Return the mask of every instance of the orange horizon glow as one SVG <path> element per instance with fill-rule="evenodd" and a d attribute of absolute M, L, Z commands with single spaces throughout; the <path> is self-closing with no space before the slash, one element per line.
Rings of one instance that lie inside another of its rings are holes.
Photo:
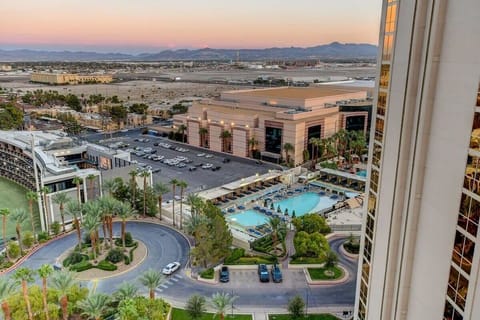
<path fill-rule="evenodd" d="M 7 2 L 2 4 L 2 12 L 9 12 L 0 19 L 0 45 L 50 45 L 121 46 L 130 47 L 141 46 L 171 48 L 256 48 L 297 46 L 306 47 L 333 42 L 364 43 L 376 44 L 378 40 L 378 30 L 381 0 L 343 0 L 340 5 L 335 1 L 319 1 L 299 0 L 282 6 L 278 1 L 268 0 L 257 1 L 245 0 L 240 4 L 234 4 L 229 1 L 215 0 L 196 1 L 192 0 L 179 3 L 162 4 L 163 1 L 145 0 L 137 0 L 133 3 L 127 0 L 69 0 L 67 6 L 65 1 L 55 0 L 23 0 L 19 2 Z"/>

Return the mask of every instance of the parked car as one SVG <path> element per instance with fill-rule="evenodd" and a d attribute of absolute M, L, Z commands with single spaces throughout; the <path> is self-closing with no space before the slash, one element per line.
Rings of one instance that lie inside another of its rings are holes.
<path fill-rule="evenodd" d="M 222 267 L 220 271 L 220 282 L 229 282 L 229 270 L 227 266 L 222 266 Z"/>
<path fill-rule="evenodd" d="M 198 152 L 197 157 L 203 157 L 206 155 L 203 153 L 199 153 Z"/>
<path fill-rule="evenodd" d="M 189 166 L 189 171 L 193 171 L 197 170 L 197 167 L 193 166 L 191 166 L 190 168 Z"/>
<path fill-rule="evenodd" d="M 214 166 L 213 168 L 212 166 L 212 171 L 217 171 L 221 169 L 221 166 Z"/>
<path fill-rule="evenodd" d="M 166 275 L 170 275 L 172 274 L 180 268 L 181 264 L 178 262 L 174 262 L 170 263 L 162 269 L 162 273 Z"/>
<path fill-rule="evenodd" d="M 206 158 L 211 158 L 214 156 L 210 154 L 206 154 L 205 157 Z"/>
<path fill-rule="evenodd" d="M 278 265 L 276 264 L 274 264 L 271 269 L 271 273 L 273 282 L 277 283 L 282 282 L 283 278 L 282 277 L 282 273 Z"/>
<path fill-rule="evenodd" d="M 229 163 L 231 160 L 228 158 L 224 158 L 222 162 L 225 163 Z"/>
<path fill-rule="evenodd" d="M 259 264 L 258 267 L 258 273 L 260 282 L 269 282 L 270 279 L 267 267 L 265 264 Z"/>
<path fill-rule="evenodd" d="M 204 169 L 210 169 L 214 166 L 213 165 L 208 163 L 204 165 L 201 167 Z"/>

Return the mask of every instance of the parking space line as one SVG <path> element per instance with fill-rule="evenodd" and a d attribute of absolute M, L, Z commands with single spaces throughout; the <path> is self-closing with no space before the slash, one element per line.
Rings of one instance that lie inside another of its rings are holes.
<path fill-rule="evenodd" d="M 180 280 L 176 278 L 171 278 L 170 280 L 177 282 Z"/>
<path fill-rule="evenodd" d="M 163 284 L 160 285 L 160 286 L 166 289 L 168 289 L 168 286 L 167 286 Z"/>
<path fill-rule="evenodd" d="M 173 285 L 174 283 L 169 280 L 165 282 L 166 284 Z"/>

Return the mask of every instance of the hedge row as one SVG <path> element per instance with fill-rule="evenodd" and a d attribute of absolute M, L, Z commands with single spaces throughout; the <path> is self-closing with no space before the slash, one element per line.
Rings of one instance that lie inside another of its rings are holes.
<path fill-rule="evenodd" d="M 79 263 L 70 266 L 70 270 L 78 272 L 80 272 L 88 270 L 92 268 L 95 268 L 106 271 L 115 271 L 117 268 L 117 266 L 105 260 L 103 260 L 98 263 L 98 265 L 93 266 L 90 262 L 86 261 L 83 261 Z"/>

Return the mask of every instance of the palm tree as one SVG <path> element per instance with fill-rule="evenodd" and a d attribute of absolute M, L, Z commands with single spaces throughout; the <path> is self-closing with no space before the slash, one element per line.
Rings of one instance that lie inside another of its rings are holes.
<path fill-rule="evenodd" d="M 71 200 L 66 203 L 66 213 L 73 218 L 73 224 L 76 230 L 78 241 L 78 249 L 81 250 L 82 246 L 81 232 L 80 225 L 80 219 L 82 215 L 83 208 L 81 203 Z"/>
<path fill-rule="evenodd" d="M 206 147 L 206 137 L 208 133 L 208 129 L 204 127 L 200 127 L 199 129 L 200 141 L 200 146 L 202 147 Z"/>
<path fill-rule="evenodd" d="M 143 217 L 146 218 L 147 209 L 146 205 L 147 187 L 147 177 L 150 177 L 150 172 L 146 170 L 145 170 L 140 173 L 140 177 L 144 178 L 143 179 Z"/>
<path fill-rule="evenodd" d="M 158 199 L 159 215 L 159 220 L 162 220 L 162 209 L 163 195 L 169 192 L 170 190 L 167 186 L 167 185 L 161 182 L 154 183 L 153 190 L 156 195 Z"/>
<path fill-rule="evenodd" d="M 80 187 L 82 183 L 83 185 L 83 179 L 77 176 L 73 178 L 72 181 L 73 184 L 76 185 L 77 197 L 78 202 L 81 203 L 81 192 Z"/>
<path fill-rule="evenodd" d="M 50 218 L 47 202 L 47 194 L 51 191 L 49 187 L 43 186 L 39 191 L 42 197 L 44 212 L 46 219 L 46 227 L 48 231 L 50 228 L 51 220 L 50 222 L 51 216 Z"/>
<path fill-rule="evenodd" d="M 290 162 L 290 152 L 294 151 L 294 147 L 290 142 L 289 144 L 288 142 L 284 144 L 283 147 L 284 150 L 286 155 L 286 161 L 288 165 Z"/>
<path fill-rule="evenodd" d="M 69 200 L 70 202 L 70 198 L 66 193 L 62 192 L 59 192 L 54 195 L 52 199 L 54 203 L 58 204 L 59 206 L 60 213 L 62 222 L 62 227 L 64 233 L 66 230 L 65 225 L 64 210 L 64 206 Z"/>
<path fill-rule="evenodd" d="M 151 300 L 155 300 L 155 289 L 162 284 L 165 278 L 164 277 L 159 271 L 153 269 L 149 269 L 143 273 L 140 277 L 139 280 L 142 285 L 146 286 L 149 290 L 149 295 Z"/>
<path fill-rule="evenodd" d="M 62 271 L 57 271 L 53 273 L 50 283 L 53 288 L 57 290 L 60 297 L 60 303 L 62 311 L 62 320 L 68 320 L 68 294 L 71 288 L 77 284 L 74 273 L 68 270 L 60 270 Z"/>
<path fill-rule="evenodd" d="M 2 217 L 2 235 L 5 246 L 7 245 L 6 230 L 7 218 L 9 215 L 11 213 L 9 208 L 4 208 L 0 209 L 0 214 Z M 7 258 L 9 261 L 10 259 L 8 251 L 8 250 L 6 250 Z"/>
<path fill-rule="evenodd" d="M 136 178 L 138 175 L 138 171 L 134 169 L 135 170 L 130 171 L 129 174 L 131 178 L 131 183 L 132 205 L 133 206 L 135 207 L 135 203 L 136 189 L 137 188 L 136 183 Z"/>
<path fill-rule="evenodd" d="M 176 226 L 175 219 L 175 193 L 176 187 L 178 184 L 179 180 L 175 179 L 170 180 L 169 184 L 170 183 L 172 187 L 172 192 L 173 196 L 172 201 L 172 214 L 173 224 L 174 228 Z"/>
<path fill-rule="evenodd" d="M 86 214 L 83 222 L 83 226 L 85 230 L 89 235 L 91 242 L 92 252 L 94 261 L 96 260 L 97 238 L 98 228 L 100 225 L 99 217 L 97 213 L 98 205 L 94 203 L 88 202 L 85 206 L 85 210 Z"/>
<path fill-rule="evenodd" d="M 49 320 L 49 316 L 47 298 L 47 278 L 53 273 L 53 269 L 51 265 L 49 264 L 43 264 L 37 271 L 38 275 L 42 278 L 42 297 L 45 315 L 46 320 Z"/>
<path fill-rule="evenodd" d="M 200 208 L 203 203 L 202 199 L 196 194 L 194 193 L 188 193 L 186 201 L 190 207 L 192 217 L 197 215 Z"/>
<path fill-rule="evenodd" d="M 32 231 L 34 237 L 36 243 L 36 236 L 34 216 L 33 209 L 33 203 L 38 200 L 38 195 L 36 192 L 32 191 L 28 191 L 26 194 L 26 196 L 28 203 L 30 216 Z"/>
<path fill-rule="evenodd" d="M 185 226 L 185 232 L 189 235 L 194 236 L 192 237 L 197 238 L 197 233 L 199 229 L 199 227 L 208 223 L 208 218 L 204 215 L 193 215 L 186 221 Z"/>
<path fill-rule="evenodd" d="M 278 233 L 281 222 L 282 222 L 279 217 L 269 217 L 268 221 L 267 222 L 268 225 L 272 231 L 271 233 L 272 239 L 272 246 L 274 249 L 278 241 Z"/>
<path fill-rule="evenodd" d="M 5 320 L 11 320 L 11 313 L 8 301 L 8 298 L 17 292 L 18 284 L 10 278 L 9 278 L 5 276 L 1 276 L 3 277 L 0 277 L 0 302 Z"/>
<path fill-rule="evenodd" d="M 14 278 L 20 281 L 21 281 L 22 292 L 24 300 L 26 304 L 28 316 L 29 320 L 33 320 L 33 315 L 32 313 L 30 301 L 28 293 L 28 283 L 35 281 L 33 276 L 34 274 L 33 270 L 23 267 L 18 269 L 17 269 L 14 274 Z"/>
<path fill-rule="evenodd" d="M 187 126 L 183 124 L 181 124 L 178 128 L 178 132 L 181 134 L 182 138 L 182 142 L 185 143 L 185 134 L 184 134 L 187 129 Z"/>
<path fill-rule="evenodd" d="M 255 151 L 257 146 L 258 146 L 258 140 L 254 137 L 256 136 L 252 136 L 248 141 L 249 149 L 249 156 L 252 157 L 253 157 L 253 151 Z"/>
<path fill-rule="evenodd" d="M 206 302 L 205 297 L 202 296 L 197 294 L 193 294 L 187 301 L 186 307 L 185 308 L 187 312 L 192 320 L 196 320 L 201 319 L 206 310 L 205 306 Z"/>
<path fill-rule="evenodd" d="M 125 249 L 125 244 L 126 224 L 126 220 L 130 217 L 135 213 L 135 210 L 131 207 L 129 203 L 123 202 L 119 202 L 116 209 L 117 211 L 117 215 L 121 218 L 122 222 L 121 227 L 121 231 L 122 245 L 124 251 Z"/>
<path fill-rule="evenodd" d="M 83 311 L 81 314 L 87 316 L 89 320 L 92 318 L 96 320 L 99 320 L 108 308 L 108 303 L 111 301 L 108 295 L 101 293 L 93 293 L 95 294 L 90 294 L 87 298 L 77 303 L 77 307 Z"/>
<path fill-rule="evenodd" d="M 227 130 L 223 130 L 220 135 L 220 137 L 222 140 L 222 151 L 225 152 L 230 152 L 230 140 L 232 136 L 231 132 Z"/>
<path fill-rule="evenodd" d="M 137 296 L 138 291 L 138 287 L 132 283 L 126 282 L 122 282 L 122 283 L 113 294 L 115 300 L 120 301 L 118 302 L 128 299 L 132 299 Z"/>
<path fill-rule="evenodd" d="M 183 229 L 183 195 L 184 191 L 188 186 L 188 185 L 185 181 L 181 180 L 178 183 L 178 187 L 180 187 L 180 199 L 181 197 L 180 204 L 180 229 Z"/>
<path fill-rule="evenodd" d="M 107 235 L 106 231 L 108 231 L 108 238 L 110 243 L 110 247 L 114 246 L 113 245 L 113 216 L 117 209 L 119 201 L 109 196 L 103 197 L 98 199 L 99 204 L 101 209 L 101 214 L 102 226 L 104 238 L 105 247 L 107 243 Z"/>
<path fill-rule="evenodd" d="M 109 196 L 113 196 L 113 194 L 116 190 L 118 186 L 117 182 L 113 179 L 109 179 L 109 180 L 104 181 L 102 185 L 103 189 L 103 190 L 108 192 Z"/>
<path fill-rule="evenodd" d="M 94 180 L 96 179 L 96 175 L 92 174 L 88 174 L 86 178 L 88 182 L 88 189 L 87 194 L 89 195 L 89 199 L 93 199 L 94 195 L 95 197 L 94 190 Z"/>
<path fill-rule="evenodd" d="M 220 320 L 224 320 L 225 316 L 225 314 L 228 310 L 228 308 L 233 308 L 233 304 L 237 297 L 224 292 L 221 293 L 219 292 L 213 294 L 210 300 L 211 307 L 215 310 L 215 315 L 219 316 Z"/>
<path fill-rule="evenodd" d="M 15 223 L 15 228 L 17 236 L 17 240 L 18 240 L 21 253 L 22 256 L 23 254 L 22 238 L 21 235 L 22 229 L 22 225 L 27 218 L 28 218 L 28 214 L 26 210 L 22 208 L 15 208 L 10 217 Z"/>

